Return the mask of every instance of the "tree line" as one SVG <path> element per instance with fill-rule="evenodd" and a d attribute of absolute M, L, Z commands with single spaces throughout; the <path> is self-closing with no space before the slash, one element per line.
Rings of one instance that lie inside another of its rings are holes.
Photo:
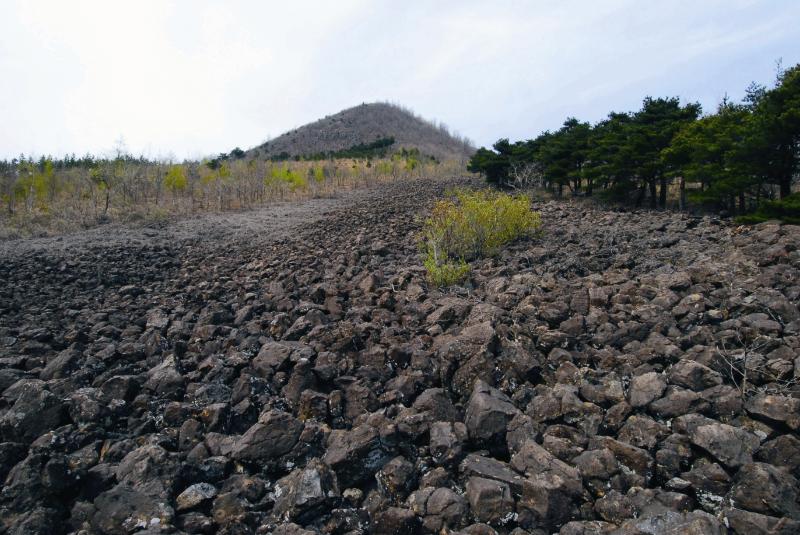
<path fill-rule="evenodd" d="M 726 97 L 713 114 L 703 115 L 700 103 L 681 103 L 679 98 L 645 98 L 640 109 L 634 112 L 612 112 L 604 119 L 594 124 L 569 117 L 557 131 L 547 131 L 533 139 L 513 143 L 501 138 L 491 149 L 480 148 L 469 161 L 468 170 L 484 174 L 489 183 L 514 187 L 541 186 L 559 195 L 569 192 L 575 195 L 598 195 L 605 199 L 655 208 L 677 207 L 683 209 L 691 202 L 727 210 L 734 214 L 765 213 L 770 210 L 790 211 L 797 201 L 792 194 L 792 186 L 800 170 L 800 64 L 785 70 L 780 69 L 772 87 L 751 83 L 742 102 L 734 103 Z"/>

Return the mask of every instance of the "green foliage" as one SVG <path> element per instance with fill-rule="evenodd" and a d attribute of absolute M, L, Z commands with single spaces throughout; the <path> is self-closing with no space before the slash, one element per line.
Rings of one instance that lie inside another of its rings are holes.
<path fill-rule="evenodd" d="M 386 176 L 394 174 L 394 165 L 392 161 L 382 160 L 377 163 L 376 167 L 376 171 L 381 175 L 386 175 Z"/>
<path fill-rule="evenodd" d="M 470 267 L 468 263 L 462 259 L 455 261 L 449 261 L 439 262 L 435 256 L 429 254 L 424 260 L 423 264 L 427 271 L 430 281 L 437 286 L 449 286 L 460 283 L 468 277 L 470 271 Z"/>
<path fill-rule="evenodd" d="M 230 155 L 226 153 L 220 153 L 217 157 L 209 160 L 205 162 L 207 167 L 212 170 L 216 170 L 223 166 L 225 161 L 229 159 Z"/>
<path fill-rule="evenodd" d="M 388 148 L 395 143 L 394 137 L 389 137 L 385 138 L 381 138 L 373 142 L 364 144 L 358 144 L 344 150 L 329 153 L 327 157 L 338 158 L 347 158 L 360 159 L 380 157 L 386 156 Z"/>
<path fill-rule="evenodd" d="M 504 181 L 508 178 L 508 171 L 510 164 L 508 157 L 499 151 L 498 145 L 502 143 L 508 144 L 508 139 L 497 141 L 494 147 L 497 152 L 481 147 L 470 159 L 467 169 L 471 172 L 484 174 L 488 183 L 493 184 L 498 184 Z"/>
<path fill-rule="evenodd" d="M 794 193 L 780 200 L 762 202 L 754 213 L 737 218 L 738 222 L 746 224 L 753 224 L 763 222 L 769 220 L 781 220 L 787 223 L 794 224 L 800 224 L 800 193 Z"/>
<path fill-rule="evenodd" d="M 182 191 L 186 189 L 188 182 L 183 166 L 179 165 L 171 165 L 164 179 L 164 186 L 173 193 Z"/>
<path fill-rule="evenodd" d="M 395 142 L 395 137 L 387 137 L 385 138 L 380 138 L 372 142 L 353 145 L 349 148 L 336 151 L 330 151 L 304 155 L 294 155 L 296 161 L 304 160 L 345 159 L 362 159 L 381 158 L 387 156 L 388 150 Z M 284 161 L 293 157 L 285 151 L 270 158 L 273 161 Z"/>
<path fill-rule="evenodd" d="M 776 195 L 785 200 L 791 193 L 794 181 L 800 174 L 800 64 L 780 73 L 771 89 L 752 83 L 743 102 L 738 105 L 725 100 L 716 112 L 702 117 L 699 103 L 682 104 L 678 98 L 645 98 L 640 109 L 630 113 L 613 113 L 593 126 L 570 117 L 558 131 L 543 133 L 534 139 L 513 143 L 501 138 L 491 149 L 481 148 L 471 158 L 468 169 L 484 175 L 489 183 L 503 185 L 513 183 L 515 170 L 523 164 L 541 174 L 544 184 L 560 193 L 565 185 L 575 193 L 593 194 L 597 188 L 604 198 L 641 204 L 648 199 L 651 207 L 666 207 L 670 185 L 676 181 L 680 183 L 681 203 L 686 199 L 742 213 L 758 208 L 760 214 Z"/>
<path fill-rule="evenodd" d="M 325 180 L 325 173 L 324 169 L 321 165 L 320 167 L 313 167 L 309 168 L 309 176 L 318 184 L 322 184 Z"/>
<path fill-rule="evenodd" d="M 281 183 L 288 185 L 290 191 L 305 190 L 308 186 L 308 181 L 300 172 L 293 170 L 287 166 L 281 167 L 273 167 L 264 183 L 268 184 Z"/>
<path fill-rule="evenodd" d="M 706 203 L 719 203 L 758 182 L 755 171 L 749 163 L 747 158 L 749 130 L 752 117 L 745 107 L 724 102 L 715 114 L 704 117 L 688 125 L 674 136 L 671 145 L 662 151 L 662 158 L 673 176 L 680 176 L 690 182 L 700 184 L 702 188 L 691 196 L 695 201 Z"/>
<path fill-rule="evenodd" d="M 453 284 L 447 281 L 461 280 L 468 271 L 467 260 L 496 254 L 502 246 L 520 237 L 531 233 L 541 226 L 540 215 L 531 211 L 529 197 L 522 195 L 516 196 L 488 191 L 475 191 L 459 190 L 454 193 L 454 198 L 440 201 L 435 204 L 430 218 L 425 221 L 421 245 L 424 257 L 424 264 L 434 284 Z"/>

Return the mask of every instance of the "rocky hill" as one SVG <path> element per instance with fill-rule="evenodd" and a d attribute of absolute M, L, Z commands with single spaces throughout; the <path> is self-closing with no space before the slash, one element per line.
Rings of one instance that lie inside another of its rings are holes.
<path fill-rule="evenodd" d="M 82 242 L 39 241 L 0 251 L 0 522 L 4 533 L 150 533 L 403 534 L 452 532 L 470 534 L 787 534 L 800 532 L 800 401 L 794 382 L 800 367 L 800 227 L 769 224 L 744 229 L 715 218 L 656 212 L 611 212 L 568 203 L 540 203 L 544 234 L 512 244 L 499 257 L 476 262 L 469 286 L 443 291 L 427 286 L 415 239 L 421 215 L 451 182 L 421 181 L 395 183 L 310 209 L 313 218 L 270 217 L 214 225 L 219 234 L 157 229 L 109 243 L 89 236 Z"/>
<path fill-rule="evenodd" d="M 389 103 L 370 103 L 353 107 L 290 131 L 249 151 L 250 155 L 260 157 L 274 157 L 283 154 L 291 156 L 316 154 L 346 150 L 358 145 L 364 145 L 383 139 L 394 138 L 393 150 L 417 148 L 421 153 L 445 160 L 467 158 L 475 151 L 469 142 L 450 133 L 447 128 L 422 119 L 406 109 Z"/>

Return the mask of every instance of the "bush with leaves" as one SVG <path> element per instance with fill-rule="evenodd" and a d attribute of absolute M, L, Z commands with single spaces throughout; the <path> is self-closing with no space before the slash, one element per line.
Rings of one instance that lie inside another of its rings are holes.
<path fill-rule="evenodd" d="M 438 201 L 433 208 L 431 216 L 425 221 L 421 246 L 424 257 L 424 264 L 432 282 L 438 285 L 451 285 L 463 280 L 469 272 L 468 260 L 497 254 L 502 246 L 520 237 L 531 234 L 541 226 L 540 214 L 531 211 L 530 200 L 526 195 L 512 195 L 485 190 L 479 191 L 458 190 L 453 193 L 453 198 Z"/>
<path fill-rule="evenodd" d="M 770 220 L 780 220 L 786 223 L 793 224 L 800 224 L 800 193 L 793 193 L 780 200 L 763 201 L 754 213 L 738 217 L 737 222 L 745 224 L 755 224 Z"/>
<path fill-rule="evenodd" d="M 300 190 L 305 190 L 308 186 L 308 180 L 299 172 L 291 169 L 287 166 L 282 167 L 275 167 L 271 169 L 269 177 L 264 181 L 268 183 L 273 182 L 284 183 L 288 185 L 291 191 Z"/>

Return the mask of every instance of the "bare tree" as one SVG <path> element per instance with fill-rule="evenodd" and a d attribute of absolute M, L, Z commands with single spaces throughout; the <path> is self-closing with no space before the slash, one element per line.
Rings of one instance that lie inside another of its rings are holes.
<path fill-rule="evenodd" d="M 511 164 L 509 174 L 509 186 L 516 189 L 526 189 L 536 187 L 542 187 L 544 175 L 536 164 L 529 162 L 516 162 Z"/>

